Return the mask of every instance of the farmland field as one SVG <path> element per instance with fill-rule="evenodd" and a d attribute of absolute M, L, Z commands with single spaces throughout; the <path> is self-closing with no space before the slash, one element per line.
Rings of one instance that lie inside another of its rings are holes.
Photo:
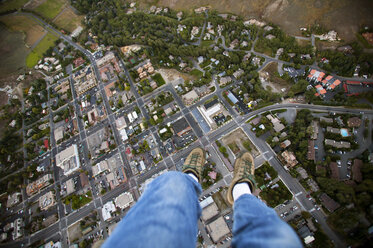
<path fill-rule="evenodd" d="M 43 0 L 45 1 L 39 0 L 34 0 L 29 4 L 28 8 L 32 9 L 34 11 L 44 17 L 51 20 L 57 16 L 61 11 L 64 5 L 66 4 L 66 0 Z"/>
<path fill-rule="evenodd" d="M 75 29 L 80 25 L 82 25 L 81 22 L 82 21 L 84 17 L 83 16 L 79 16 L 74 13 L 71 8 L 66 8 L 54 21 L 55 24 L 59 27 L 69 32 L 71 32 Z"/>
<path fill-rule="evenodd" d="M 28 55 L 26 59 L 26 66 L 30 68 L 36 65 L 39 59 L 40 60 L 43 56 L 43 54 L 47 51 L 49 47 L 53 46 L 55 41 L 59 38 L 50 33 L 48 33 L 38 44 Z"/>

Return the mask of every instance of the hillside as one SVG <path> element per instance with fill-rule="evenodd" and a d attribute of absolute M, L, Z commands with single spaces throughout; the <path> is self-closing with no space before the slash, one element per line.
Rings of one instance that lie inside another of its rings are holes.
<path fill-rule="evenodd" d="M 373 10 L 373 1 L 367 0 L 356 0 L 354 1 L 348 0 L 288 0 L 203 0 L 205 1 L 196 0 L 139 0 L 142 6 L 156 5 L 181 10 L 189 10 L 195 7 L 202 6 L 209 6 L 223 13 L 228 12 L 238 14 L 245 18 L 261 18 L 281 26 L 284 30 L 290 34 L 300 34 L 299 28 L 316 23 L 323 25 L 328 29 L 333 29 L 337 31 L 344 40 L 349 41 L 355 38 L 355 34 L 362 24 L 373 26 L 373 20 L 372 16 Z"/>

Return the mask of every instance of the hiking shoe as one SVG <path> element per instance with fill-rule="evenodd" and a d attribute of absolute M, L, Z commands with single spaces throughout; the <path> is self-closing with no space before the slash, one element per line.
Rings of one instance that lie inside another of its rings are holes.
<path fill-rule="evenodd" d="M 183 166 L 182 172 L 185 173 L 193 173 L 198 179 L 200 183 L 201 179 L 204 163 L 205 165 L 205 151 L 201 148 L 194 148 L 190 153 L 186 159 Z"/>
<path fill-rule="evenodd" d="M 229 204 L 233 205 L 234 201 L 233 196 L 233 187 L 238 183 L 246 182 L 249 184 L 252 194 L 254 191 L 255 187 L 254 170 L 255 172 L 254 161 L 252 157 L 252 156 L 249 152 L 245 152 L 240 158 L 236 159 L 234 166 L 234 177 L 228 189 L 227 194 L 227 199 L 229 203 Z"/>

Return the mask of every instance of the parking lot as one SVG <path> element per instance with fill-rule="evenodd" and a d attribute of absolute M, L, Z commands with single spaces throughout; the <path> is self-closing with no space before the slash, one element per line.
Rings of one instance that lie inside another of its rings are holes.
<path fill-rule="evenodd" d="M 275 208 L 275 210 L 280 217 L 285 221 L 288 221 L 295 217 L 296 215 L 300 215 L 301 213 L 301 208 L 299 204 L 294 200 L 290 200 L 292 201 L 288 201 L 283 204 L 281 204 Z"/>

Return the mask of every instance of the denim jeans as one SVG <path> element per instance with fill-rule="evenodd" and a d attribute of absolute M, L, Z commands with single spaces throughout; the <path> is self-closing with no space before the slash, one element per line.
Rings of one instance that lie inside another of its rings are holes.
<path fill-rule="evenodd" d="M 104 248 L 121 247 L 153 247 L 175 247 L 179 248 L 186 247 L 196 247 L 197 235 L 198 230 L 197 222 L 201 214 L 201 208 L 198 201 L 198 197 L 202 190 L 200 184 L 187 175 L 179 172 L 167 172 L 152 181 L 138 201 L 118 224 L 113 233 L 103 245 Z M 243 195 L 234 203 L 233 247 L 302 247 L 300 240 L 290 226 L 289 226 L 278 217 L 274 210 L 268 207 L 258 199 L 251 195 Z"/>

